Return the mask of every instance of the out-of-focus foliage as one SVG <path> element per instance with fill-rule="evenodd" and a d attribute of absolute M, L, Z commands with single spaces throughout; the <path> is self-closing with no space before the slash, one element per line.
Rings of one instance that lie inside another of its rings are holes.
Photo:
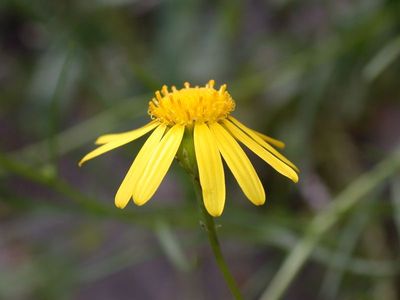
<path fill-rule="evenodd" d="M 399 299 L 400 170 L 400 2 L 395 0 L 323 1 L 278 0 L 270 1 L 131 0 L 49 1 L 1 0 L 0 10 L 0 299 L 230 299 L 229 293 L 215 265 L 201 228 L 190 182 L 176 163 L 155 197 L 144 207 L 129 206 L 123 212 L 113 206 L 113 195 L 143 140 L 101 157 L 79 170 L 77 163 L 99 134 L 138 127 L 146 121 L 147 104 L 153 91 L 165 83 L 180 86 L 186 81 L 200 85 L 212 78 L 221 84 L 226 82 L 237 104 L 236 115 L 252 127 L 285 141 L 287 145 L 285 152 L 301 168 L 301 179 L 297 186 L 277 175 L 257 157 L 251 157 L 267 189 L 267 205 L 254 208 L 239 190 L 231 175 L 227 175 L 227 206 L 223 216 L 217 220 L 224 250 L 246 299 L 285 294 L 284 299 Z"/>

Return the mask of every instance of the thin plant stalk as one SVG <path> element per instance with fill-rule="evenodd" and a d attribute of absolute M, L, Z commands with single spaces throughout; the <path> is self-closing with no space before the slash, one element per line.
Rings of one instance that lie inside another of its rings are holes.
<path fill-rule="evenodd" d="M 196 196 L 200 209 L 201 214 L 203 221 L 204 226 L 208 236 L 209 242 L 213 252 L 218 267 L 221 272 L 226 283 L 233 296 L 237 299 L 243 299 L 243 298 L 235 280 L 231 273 L 222 253 L 217 233 L 215 224 L 214 219 L 207 211 L 204 205 L 201 192 L 201 188 L 199 182 L 195 179 L 193 179 L 193 184 L 196 192 Z"/>
<path fill-rule="evenodd" d="M 177 157 L 181 165 L 185 170 L 191 176 L 196 196 L 204 226 L 218 267 L 221 272 L 226 283 L 233 296 L 238 300 L 243 299 L 242 295 L 234 278 L 231 273 L 222 253 L 213 217 L 208 213 L 204 205 L 201 187 L 199 179 L 199 175 L 193 140 L 193 133 L 192 129 L 187 129 L 183 138 L 180 149 L 178 150 Z"/>

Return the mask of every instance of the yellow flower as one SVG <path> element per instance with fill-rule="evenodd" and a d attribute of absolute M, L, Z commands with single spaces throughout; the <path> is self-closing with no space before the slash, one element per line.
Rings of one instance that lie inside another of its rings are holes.
<path fill-rule="evenodd" d="M 262 205 L 265 201 L 265 194 L 264 189 L 256 172 L 249 159 L 237 141 L 243 144 L 270 165 L 278 172 L 296 182 L 298 182 L 297 167 L 277 151 L 271 144 L 279 148 L 284 148 L 284 143 L 248 128 L 229 114 L 235 109 L 235 103 L 230 95 L 226 90 L 226 85 L 222 85 L 218 90 L 214 88 L 214 80 L 210 80 L 204 87 L 190 87 L 190 83 L 185 83 L 184 88 L 177 90 L 173 85 L 170 91 L 166 85 L 162 87 L 161 92 L 157 91 L 154 98 L 149 102 L 149 108 L 148 112 L 153 120 L 141 128 L 122 133 L 103 135 L 96 140 L 96 144 L 102 145 L 86 155 L 79 163 L 81 166 L 84 162 L 137 139 L 149 132 L 153 131 L 137 155 L 132 165 L 128 171 L 115 196 L 115 203 L 117 207 L 124 208 L 132 197 L 136 205 L 143 205 L 153 196 L 169 168 L 181 144 L 185 131 L 193 132 L 194 148 L 205 207 L 212 216 L 218 216 L 222 214 L 225 202 L 225 181 L 222 157 L 233 174 L 242 190 L 249 200 L 256 205 Z"/>

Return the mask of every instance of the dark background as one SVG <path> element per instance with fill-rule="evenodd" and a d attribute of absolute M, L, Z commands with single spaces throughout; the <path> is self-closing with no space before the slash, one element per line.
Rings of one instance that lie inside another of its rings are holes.
<path fill-rule="evenodd" d="M 399 299 L 400 178 L 399 173 L 400 103 L 400 2 L 394 0 L 324 1 L 276 0 L 270 1 L 128 0 L 48 1 L 1 0 L 0 9 L 0 299 L 230 299 L 230 295 L 215 264 L 204 232 L 201 228 L 189 178 L 175 163 L 152 200 L 142 208 L 130 203 L 123 212 L 113 206 L 114 195 L 144 138 L 77 168 L 77 161 L 93 147 L 93 142 L 99 134 L 133 129 L 148 122 L 147 104 L 155 90 L 165 84 L 181 86 L 186 81 L 201 85 L 214 78 L 218 84 L 226 83 L 238 106 L 234 115 L 249 126 L 286 142 L 285 154 L 301 168 L 300 183 L 294 184 L 277 173 L 259 159 L 249 154 L 267 191 L 267 204 L 256 208 L 245 198 L 231 174 L 227 172 L 227 203 L 223 216 L 217 219 L 223 250 L 246 299 L 255 299 L 277 287 L 271 282 L 276 274 L 296 275 L 284 287 L 284 299 Z M 301 257 L 295 245 L 306 241 L 313 251 L 301 271 L 294 265 L 281 269 L 287 256 Z"/>

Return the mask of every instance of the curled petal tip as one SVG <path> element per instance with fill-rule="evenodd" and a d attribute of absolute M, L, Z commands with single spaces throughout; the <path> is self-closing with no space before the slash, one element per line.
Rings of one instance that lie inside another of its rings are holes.
<path fill-rule="evenodd" d="M 120 209 L 124 209 L 126 206 L 127 205 L 123 205 L 115 203 L 115 206 Z"/>
<path fill-rule="evenodd" d="M 141 199 L 133 198 L 133 202 L 138 206 L 142 206 L 148 201 L 143 201 L 143 199 Z"/>
<path fill-rule="evenodd" d="M 264 198 L 260 199 L 258 200 L 260 201 L 253 201 L 252 203 L 257 206 L 260 206 L 265 204 L 266 200 L 265 196 Z"/>
<path fill-rule="evenodd" d="M 114 203 L 116 207 L 120 209 L 124 209 L 126 206 L 128 201 L 123 201 L 120 199 L 116 197 Z"/>
<path fill-rule="evenodd" d="M 220 217 L 222 214 L 223 210 L 219 211 L 215 211 L 207 209 L 207 212 L 213 217 Z"/>
<path fill-rule="evenodd" d="M 294 176 L 290 178 L 294 183 L 298 183 L 299 179 L 299 178 L 296 173 L 296 176 Z"/>

